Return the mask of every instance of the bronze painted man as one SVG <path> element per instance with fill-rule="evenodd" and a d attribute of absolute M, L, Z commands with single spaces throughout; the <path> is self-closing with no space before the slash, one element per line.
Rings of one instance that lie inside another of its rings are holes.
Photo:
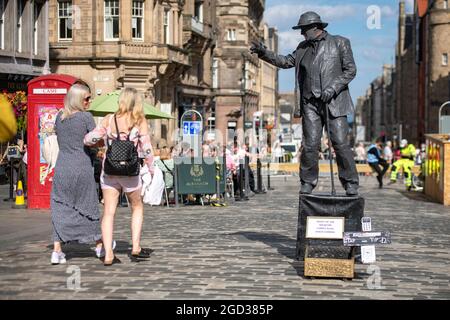
<path fill-rule="evenodd" d="M 358 195 L 359 180 L 352 152 L 347 139 L 349 128 L 347 121 L 347 115 L 354 112 L 354 107 L 349 91 L 348 85 L 354 78 L 356 74 L 356 68 L 350 43 L 346 38 L 329 34 L 324 30 L 328 24 L 323 22 L 318 14 L 314 12 L 306 12 L 300 16 L 298 24 L 292 29 L 300 29 L 305 41 L 301 42 L 293 53 L 286 56 L 276 54 L 270 51 L 261 43 L 254 43 L 250 49 L 252 53 L 257 53 L 260 58 L 280 68 L 295 68 L 296 80 L 296 102 L 294 117 L 302 119 L 303 132 L 302 149 L 300 165 L 301 194 L 310 194 L 317 184 L 319 171 L 318 160 L 323 128 L 326 123 L 326 107 L 329 111 L 329 125 L 331 142 L 335 151 L 340 180 L 345 189 L 348 196 Z"/>

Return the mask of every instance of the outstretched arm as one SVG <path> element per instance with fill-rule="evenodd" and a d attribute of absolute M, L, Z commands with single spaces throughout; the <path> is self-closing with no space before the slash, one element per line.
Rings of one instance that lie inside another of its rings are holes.
<path fill-rule="evenodd" d="M 282 55 L 278 55 L 271 51 L 267 50 L 264 55 L 259 58 L 275 66 L 280 68 L 287 69 L 294 67 L 295 67 L 295 50 L 293 53 L 286 56 Z"/>
<path fill-rule="evenodd" d="M 286 56 L 278 55 L 271 51 L 267 49 L 267 47 L 261 42 L 253 42 L 252 47 L 251 45 L 250 51 L 257 54 L 259 58 L 271 64 L 280 68 L 286 69 L 291 68 L 295 66 L 295 61 L 296 51 Z"/>
<path fill-rule="evenodd" d="M 109 117 L 105 117 L 101 122 L 101 123 L 97 125 L 94 129 L 85 135 L 84 140 L 84 144 L 88 146 L 93 146 L 98 144 L 105 136 L 107 132 L 108 118 Z"/>

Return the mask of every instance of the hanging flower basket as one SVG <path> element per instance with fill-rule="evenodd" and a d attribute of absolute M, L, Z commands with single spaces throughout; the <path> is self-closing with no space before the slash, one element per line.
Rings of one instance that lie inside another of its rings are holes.
<path fill-rule="evenodd" d="M 18 132 L 22 131 L 22 132 L 26 131 L 27 127 L 27 97 L 25 91 L 18 91 L 13 93 L 9 93 L 3 90 L 3 95 L 8 99 L 12 106 L 16 117 L 17 124 L 17 128 Z"/>

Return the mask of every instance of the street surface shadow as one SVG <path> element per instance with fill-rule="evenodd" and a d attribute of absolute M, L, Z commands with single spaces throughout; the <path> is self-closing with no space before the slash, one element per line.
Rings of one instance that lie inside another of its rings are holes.
<path fill-rule="evenodd" d="M 231 235 L 238 235 L 243 236 L 252 241 L 258 241 L 262 242 L 267 245 L 276 249 L 277 249 L 278 253 L 290 259 L 295 259 L 296 244 L 296 240 L 283 235 L 271 233 L 246 232 L 245 232 L 236 232 Z"/>
<path fill-rule="evenodd" d="M 66 260 L 70 260 L 74 258 L 84 258 L 95 257 L 95 244 L 86 244 L 75 242 L 69 242 L 62 245 L 62 250 L 66 256 Z M 126 241 L 116 241 L 116 247 L 114 251 L 115 253 L 124 254 L 130 253 L 132 247 L 130 243 Z M 47 249 L 53 250 L 53 244 L 48 244 Z"/>
<path fill-rule="evenodd" d="M 409 199 L 428 203 L 434 203 L 439 204 L 438 202 L 434 201 L 422 192 L 420 191 L 412 191 L 402 190 L 398 190 L 397 192 Z"/>

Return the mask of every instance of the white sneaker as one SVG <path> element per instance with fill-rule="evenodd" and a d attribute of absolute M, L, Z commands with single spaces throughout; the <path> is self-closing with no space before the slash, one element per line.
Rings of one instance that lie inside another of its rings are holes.
<path fill-rule="evenodd" d="M 105 251 L 103 245 L 102 246 L 100 249 L 96 248 L 95 250 L 97 258 L 101 258 L 105 256 Z M 113 240 L 112 245 L 112 249 L 114 250 L 116 246 L 116 242 L 117 241 Z"/>
<path fill-rule="evenodd" d="M 63 252 L 54 252 L 56 251 L 52 252 L 51 261 L 52 265 L 63 264 L 67 263 L 66 262 L 65 255 Z"/>

